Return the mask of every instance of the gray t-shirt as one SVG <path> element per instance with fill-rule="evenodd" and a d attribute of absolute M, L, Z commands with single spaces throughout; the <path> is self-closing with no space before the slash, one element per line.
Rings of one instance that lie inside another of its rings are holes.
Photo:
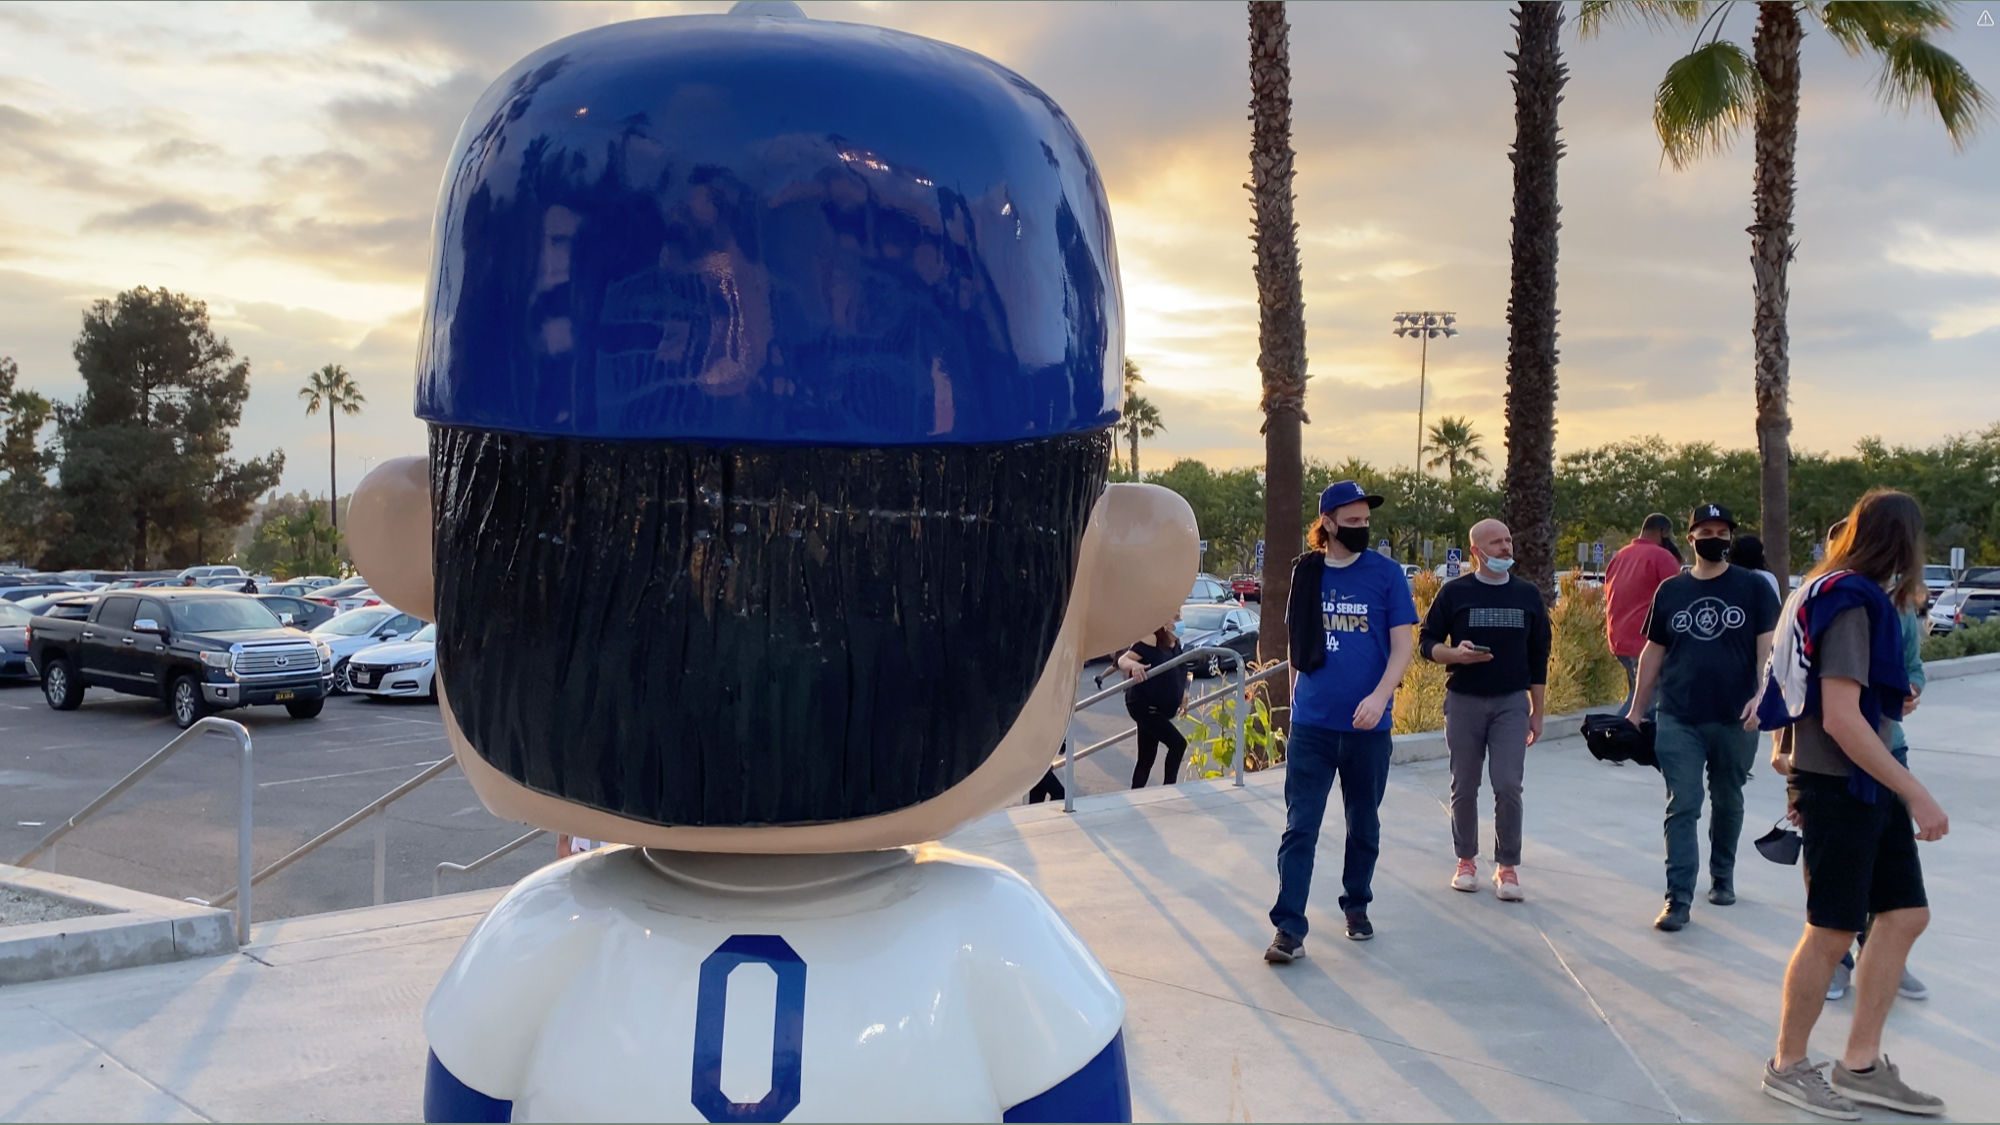
<path fill-rule="evenodd" d="M 1815 662 L 1815 673 L 1823 683 L 1827 678 L 1845 678 L 1866 686 L 1870 681 L 1871 630 L 1866 608 L 1857 607 L 1838 614 L 1821 635 Z M 1851 762 L 1836 741 L 1826 733 L 1821 715 L 1814 714 L 1776 732 L 1778 751 L 1790 753 L 1792 770 L 1844 777 L 1851 772 Z M 1893 722 L 1885 717 L 1878 724 L 1877 730 L 1887 746 L 1893 736 Z"/>

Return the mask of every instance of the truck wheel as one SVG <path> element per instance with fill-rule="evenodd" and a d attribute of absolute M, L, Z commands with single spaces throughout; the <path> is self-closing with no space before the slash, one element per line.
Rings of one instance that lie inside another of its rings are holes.
<path fill-rule="evenodd" d="M 185 730 L 207 714 L 209 710 L 202 698 L 197 681 L 190 675 L 183 674 L 173 681 L 169 690 L 169 702 L 172 719 L 178 728 Z"/>
<path fill-rule="evenodd" d="M 296 701 L 285 704 L 286 710 L 293 719 L 311 719 L 320 715 L 324 707 L 325 699 L 319 699 Z"/>
<path fill-rule="evenodd" d="M 81 705 L 85 687 L 76 675 L 74 665 L 67 658 L 57 658 L 50 661 L 43 670 L 42 684 L 46 700 L 51 708 L 60 711 L 73 711 Z"/>

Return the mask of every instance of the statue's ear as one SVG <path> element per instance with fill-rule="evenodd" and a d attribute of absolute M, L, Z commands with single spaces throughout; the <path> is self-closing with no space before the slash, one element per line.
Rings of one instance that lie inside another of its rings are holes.
<path fill-rule="evenodd" d="M 433 573 L 433 525 L 427 456 L 413 456 L 389 460 L 368 473 L 354 492 L 348 513 L 347 535 L 358 570 L 386 603 L 429 622 L 435 620 Z"/>
<path fill-rule="evenodd" d="M 1165 488 L 1142 484 L 1112 484 L 1094 507 L 1083 548 L 1075 596 L 1086 599 L 1083 638 L 1085 655 L 1098 655 L 1124 647 L 1169 623 L 1189 595 L 1199 565 L 1199 535 L 1194 515 L 1185 498 Z"/>

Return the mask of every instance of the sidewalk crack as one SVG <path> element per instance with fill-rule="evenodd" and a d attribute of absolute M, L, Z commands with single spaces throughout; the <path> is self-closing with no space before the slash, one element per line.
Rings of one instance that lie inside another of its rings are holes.
<path fill-rule="evenodd" d="M 217 1119 L 205 1113 L 180 1095 L 151 1079 L 120 1058 L 106 1045 L 83 1033 L 46 1008 L 39 1005 L 30 1005 L 32 1010 L 45 1017 L 70 1034 L 102 1054 L 104 1058 L 147 1086 L 170 1098 L 203 1121 L 214 1123 Z"/>

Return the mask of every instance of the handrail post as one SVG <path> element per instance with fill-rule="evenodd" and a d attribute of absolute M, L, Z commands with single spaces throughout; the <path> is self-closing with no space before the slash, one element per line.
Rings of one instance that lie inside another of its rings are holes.
<path fill-rule="evenodd" d="M 1238 659 L 1236 680 L 1237 686 L 1235 737 L 1234 787 L 1244 787 L 1245 761 L 1248 755 L 1247 736 L 1247 719 L 1250 708 L 1249 691 L 1249 670 L 1246 662 Z"/>
<path fill-rule="evenodd" d="M 1072 740 L 1065 739 L 1063 759 L 1064 810 L 1065 814 L 1073 814 L 1075 810 L 1074 748 Z"/>
<path fill-rule="evenodd" d="M 247 882 L 253 869 L 253 828 L 254 766 L 251 740 L 245 728 L 233 723 L 239 732 L 239 774 L 238 877 L 245 889 L 236 905 L 235 918 L 236 937 L 240 948 L 249 944 L 250 925 L 252 920 L 252 902 Z"/>
<path fill-rule="evenodd" d="M 381 905 L 385 900 L 386 874 L 386 841 L 387 823 L 386 812 L 379 811 L 374 814 L 375 824 L 373 884 L 373 900 L 375 905 Z"/>

